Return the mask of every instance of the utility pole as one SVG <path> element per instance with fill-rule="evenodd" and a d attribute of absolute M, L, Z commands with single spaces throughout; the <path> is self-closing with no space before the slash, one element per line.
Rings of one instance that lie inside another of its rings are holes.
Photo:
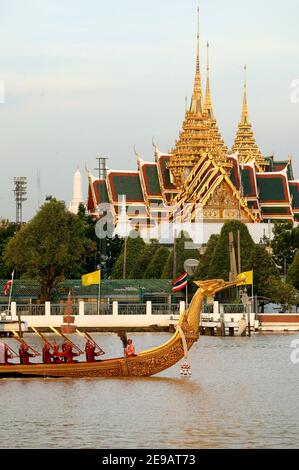
<path fill-rule="evenodd" d="M 229 235 L 229 244 L 230 264 L 230 281 L 234 281 L 236 279 L 237 275 L 237 268 L 235 250 L 234 241 L 234 237 L 233 232 L 230 232 Z"/>
<path fill-rule="evenodd" d="M 14 189 L 13 191 L 15 195 L 16 207 L 16 223 L 19 228 L 22 224 L 23 218 L 22 207 L 23 209 L 23 202 L 27 200 L 27 177 L 14 177 Z"/>
<path fill-rule="evenodd" d="M 174 231 L 174 237 L 173 254 L 173 279 L 174 281 L 177 277 L 177 254 L 176 237 L 176 231 Z"/>
<path fill-rule="evenodd" d="M 126 272 L 127 256 L 127 242 L 128 238 L 129 237 L 125 236 L 124 243 L 124 254 L 123 271 L 123 279 L 126 279 Z"/>
<path fill-rule="evenodd" d="M 238 274 L 242 273 L 241 272 L 241 254 L 240 237 L 240 230 L 238 230 L 237 233 L 237 250 L 238 256 L 237 254 L 238 258 Z"/>
<path fill-rule="evenodd" d="M 96 171 L 98 171 L 99 180 L 105 180 L 107 175 L 107 168 L 106 163 L 108 159 L 107 157 L 97 157 L 96 160 L 98 160 L 98 168 L 95 168 Z"/>

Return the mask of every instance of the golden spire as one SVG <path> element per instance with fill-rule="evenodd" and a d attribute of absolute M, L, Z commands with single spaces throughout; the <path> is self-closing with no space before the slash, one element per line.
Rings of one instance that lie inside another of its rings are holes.
<path fill-rule="evenodd" d="M 207 66 L 206 73 L 207 71 L 206 86 L 206 93 L 205 98 L 204 111 L 207 115 L 209 119 L 214 119 L 214 115 L 212 105 L 210 88 L 209 69 L 209 42 L 207 42 Z"/>
<path fill-rule="evenodd" d="M 244 69 L 244 88 L 243 105 L 242 112 L 241 123 L 244 125 L 248 124 L 248 113 L 247 94 L 247 67 L 245 64 Z"/>
<path fill-rule="evenodd" d="M 190 111 L 197 114 L 202 114 L 202 89 L 201 85 L 200 64 L 200 46 L 199 23 L 199 7 L 198 5 L 197 12 L 197 35 L 196 58 L 196 71 L 195 75 L 194 88 L 191 102 Z"/>
<path fill-rule="evenodd" d="M 259 171 L 264 171 L 268 164 L 267 160 L 263 156 L 256 142 L 253 130 L 252 129 L 252 125 L 249 120 L 248 106 L 247 99 L 247 68 L 245 64 L 244 69 L 245 76 L 244 79 L 244 90 L 242 110 L 241 119 L 238 128 L 237 133 L 234 144 L 232 148 L 232 152 L 238 152 L 239 163 L 243 164 L 253 160 L 254 160 L 256 166 Z"/>
<path fill-rule="evenodd" d="M 186 112 L 185 118 L 182 125 L 182 129 L 176 142 L 174 147 L 171 151 L 171 156 L 167 166 L 170 171 L 174 182 L 177 188 L 182 188 L 186 179 L 199 160 L 204 156 L 207 158 L 209 153 L 214 156 L 215 160 L 221 165 L 225 163 L 223 156 L 225 147 L 220 135 L 215 118 L 210 119 L 207 113 L 203 112 L 202 92 L 200 71 L 199 46 L 199 8 L 197 8 L 197 38 L 196 71 L 193 93 L 190 108 Z"/>
<path fill-rule="evenodd" d="M 210 85 L 210 79 L 209 74 L 210 70 L 209 55 L 209 48 L 210 46 L 208 41 L 207 46 L 207 58 L 206 81 L 206 90 L 204 108 L 204 115 L 208 122 L 210 127 L 210 140 L 212 143 L 214 148 L 218 150 L 218 158 L 219 163 L 223 166 L 227 166 L 226 161 L 226 157 L 228 153 L 228 149 L 225 145 L 220 133 L 216 119 L 214 115 L 211 96 Z"/>

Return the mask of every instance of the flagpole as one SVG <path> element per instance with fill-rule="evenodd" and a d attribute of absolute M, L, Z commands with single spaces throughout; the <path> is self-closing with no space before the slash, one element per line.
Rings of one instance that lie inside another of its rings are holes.
<path fill-rule="evenodd" d="M 99 277 L 98 294 L 98 298 L 97 313 L 99 316 L 100 312 L 100 308 L 101 294 L 101 271 L 99 268 Z"/>
<path fill-rule="evenodd" d="M 188 308 L 188 282 L 186 285 L 186 310 L 185 308 L 186 312 Z"/>
<path fill-rule="evenodd" d="M 13 288 L 14 276 L 14 271 L 13 269 L 12 276 L 12 282 L 10 288 L 9 300 L 8 305 L 8 313 L 11 317 L 10 309 L 11 311 L 11 304 L 12 292 Z"/>

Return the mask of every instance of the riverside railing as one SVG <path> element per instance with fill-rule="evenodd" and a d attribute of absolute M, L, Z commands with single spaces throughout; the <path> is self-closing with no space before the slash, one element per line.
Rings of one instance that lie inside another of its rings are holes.
<path fill-rule="evenodd" d="M 32 315 L 36 316 L 37 315 L 45 315 L 45 305 L 43 304 L 16 304 L 16 313 L 20 315 L 30 316 Z"/>
<path fill-rule="evenodd" d="M 146 315 L 146 304 L 118 304 L 118 315 Z"/>
<path fill-rule="evenodd" d="M 98 308 L 97 303 L 84 302 L 84 315 L 112 315 L 113 313 L 113 306 L 110 302 L 110 304 L 100 304 Z"/>
<path fill-rule="evenodd" d="M 180 314 L 180 305 L 178 304 L 152 304 L 152 315 L 172 315 L 176 316 Z"/>
<path fill-rule="evenodd" d="M 64 315 L 68 314 L 73 315 L 79 315 L 79 305 L 77 304 L 68 305 L 66 304 L 52 304 L 51 302 L 51 315 L 56 315 L 56 316 L 60 315 Z M 68 312 L 72 311 L 71 312 L 71 313 Z"/>

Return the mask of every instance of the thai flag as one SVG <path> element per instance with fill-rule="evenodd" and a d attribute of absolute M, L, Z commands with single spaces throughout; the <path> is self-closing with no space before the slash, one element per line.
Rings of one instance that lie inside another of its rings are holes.
<path fill-rule="evenodd" d="M 178 278 L 172 282 L 173 286 L 172 288 L 172 292 L 178 292 L 186 288 L 188 281 L 188 275 L 186 271 L 184 274 L 183 274 Z"/>
<path fill-rule="evenodd" d="M 5 296 L 8 295 L 9 291 L 11 288 L 13 284 L 14 276 L 14 269 L 11 276 L 11 280 L 7 281 L 4 288 L 4 294 Z"/>

